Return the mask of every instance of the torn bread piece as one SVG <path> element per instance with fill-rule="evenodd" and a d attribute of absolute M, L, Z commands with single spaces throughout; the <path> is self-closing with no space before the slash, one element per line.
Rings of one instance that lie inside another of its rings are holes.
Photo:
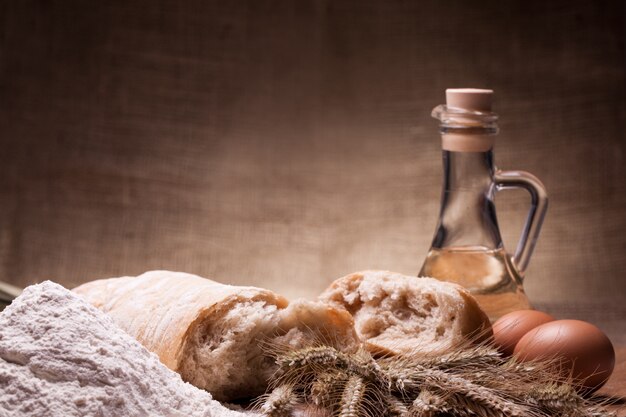
<path fill-rule="evenodd" d="M 276 369 L 272 357 L 263 350 L 266 343 L 297 348 L 328 340 L 342 349 L 355 349 L 359 341 L 354 331 L 352 317 L 345 311 L 320 302 L 298 301 L 290 305 L 285 298 L 266 289 L 226 285 L 190 274 L 166 271 L 151 271 L 137 277 L 112 278 L 90 282 L 77 287 L 74 291 L 111 316 L 117 324 L 151 351 L 155 352 L 166 366 L 182 375 L 183 380 L 208 391 L 218 400 L 227 401 L 253 397 L 265 391 L 269 378 Z"/>
<path fill-rule="evenodd" d="M 414 352 L 426 352 L 433 353 L 442 352 L 453 346 L 465 343 L 469 340 L 483 341 L 492 336 L 490 321 L 467 290 L 456 284 L 441 281 L 431 278 L 421 278 L 385 271 L 364 271 L 345 276 L 336 280 L 320 295 L 319 299 L 333 306 L 343 308 L 353 316 L 357 334 L 370 351 L 381 354 L 392 354 Z"/>

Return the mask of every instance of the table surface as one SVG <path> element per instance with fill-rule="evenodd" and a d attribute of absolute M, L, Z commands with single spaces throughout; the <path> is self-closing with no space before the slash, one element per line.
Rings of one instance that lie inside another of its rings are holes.
<path fill-rule="evenodd" d="M 605 386 L 598 391 L 598 394 L 608 397 L 615 401 L 615 405 L 613 407 L 616 411 L 618 416 L 626 416 L 626 346 L 616 346 L 616 362 L 615 369 L 613 374 Z"/>

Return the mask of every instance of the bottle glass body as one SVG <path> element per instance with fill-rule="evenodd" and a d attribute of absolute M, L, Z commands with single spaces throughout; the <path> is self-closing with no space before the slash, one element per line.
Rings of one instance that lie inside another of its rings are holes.
<path fill-rule="evenodd" d="M 443 142 L 443 185 L 439 217 L 433 241 L 419 275 L 432 277 L 460 284 L 471 292 L 492 321 L 511 311 L 532 308 L 522 286 L 524 270 L 535 242 L 547 205 L 547 196 L 539 205 L 534 184 L 528 185 L 530 176 L 540 184 L 535 176 L 519 171 L 502 172 L 497 170 L 494 164 L 493 145 L 497 132 L 496 117 L 493 113 L 467 112 L 449 112 L 445 106 L 438 106 L 432 114 L 442 121 L 441 128 Z M 519 187 L 530 190 L 533 203 L 515 256 L 509 255 L 505 250 L 499 230 L 494 201 L 495 194 L 499 189 Z M 545 198 L 545 190 L 541 187 L 539 194 Z M 531 234 L 533 239 L 527 242 Z M 510 179 L 511 174 L 516 181 Z"/>
<path fill-rule="evenodd" d="M 498 225 L 494 201 L 495 190 L 493 158 L 493 151 L 479 152 L 458 152 L 443 150 L 444 180 L 442 194 L 440 215 L 432 245 L 420 272 L 420 276 L 429 276 L 460 284 L 470 291 L 492 320 L 514 310 L 531 308 L 522 286 L 522 277 L 513 263 L 512 257 L 507 254 L 503 245 Z"/>

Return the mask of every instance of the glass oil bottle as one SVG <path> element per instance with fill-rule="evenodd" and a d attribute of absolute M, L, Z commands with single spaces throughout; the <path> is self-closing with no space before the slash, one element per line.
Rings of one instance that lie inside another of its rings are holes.
<path fill-rule="evenodd" d="M 447 89 L 446 94 L 446 105 L 437 106 L 432 113 L 433 117 L 439 120 L 442 139 L 443 165 L 443 186 L 439 218 L 431 247 L 419 275 L 432 277 L 457 283 L 465 287 L 473 294 L 492 321 L 513 310 L 532 308 L 523 289 L 523 278 L 539 234 L 548 204 L 547 193 L 541 182 L 532 174 L 521 171 L 502 171 L 497 169 L 494 163 L 493 148 L 498 131 L 497 116 L 491 109 L 493 91 L 478 89 Z M 494 199 L 496 191 L 511 188 L 522 188 L 528 191 L 531 197 L 531 206 L 515 254 L 510 256 L 504 248 L 497 221 Z"/>

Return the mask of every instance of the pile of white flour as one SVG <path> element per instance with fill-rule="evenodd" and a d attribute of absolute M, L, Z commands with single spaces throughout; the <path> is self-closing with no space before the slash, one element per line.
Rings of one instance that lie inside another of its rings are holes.
<path fill-rule="evenodd" d="M 109 317 L 60 285 L 48 281 L 28 288 L 0 315 L 0 417 L 90 416 L 115 417 L 153 416 L 182 417 L 241 417 L 245 414 L 226 409 L 206 392 L 198 389 L 182 381 L 178 375 L 161 364 L 156 356 L 145 349 L 137 341 L 117 327 Z"/>

